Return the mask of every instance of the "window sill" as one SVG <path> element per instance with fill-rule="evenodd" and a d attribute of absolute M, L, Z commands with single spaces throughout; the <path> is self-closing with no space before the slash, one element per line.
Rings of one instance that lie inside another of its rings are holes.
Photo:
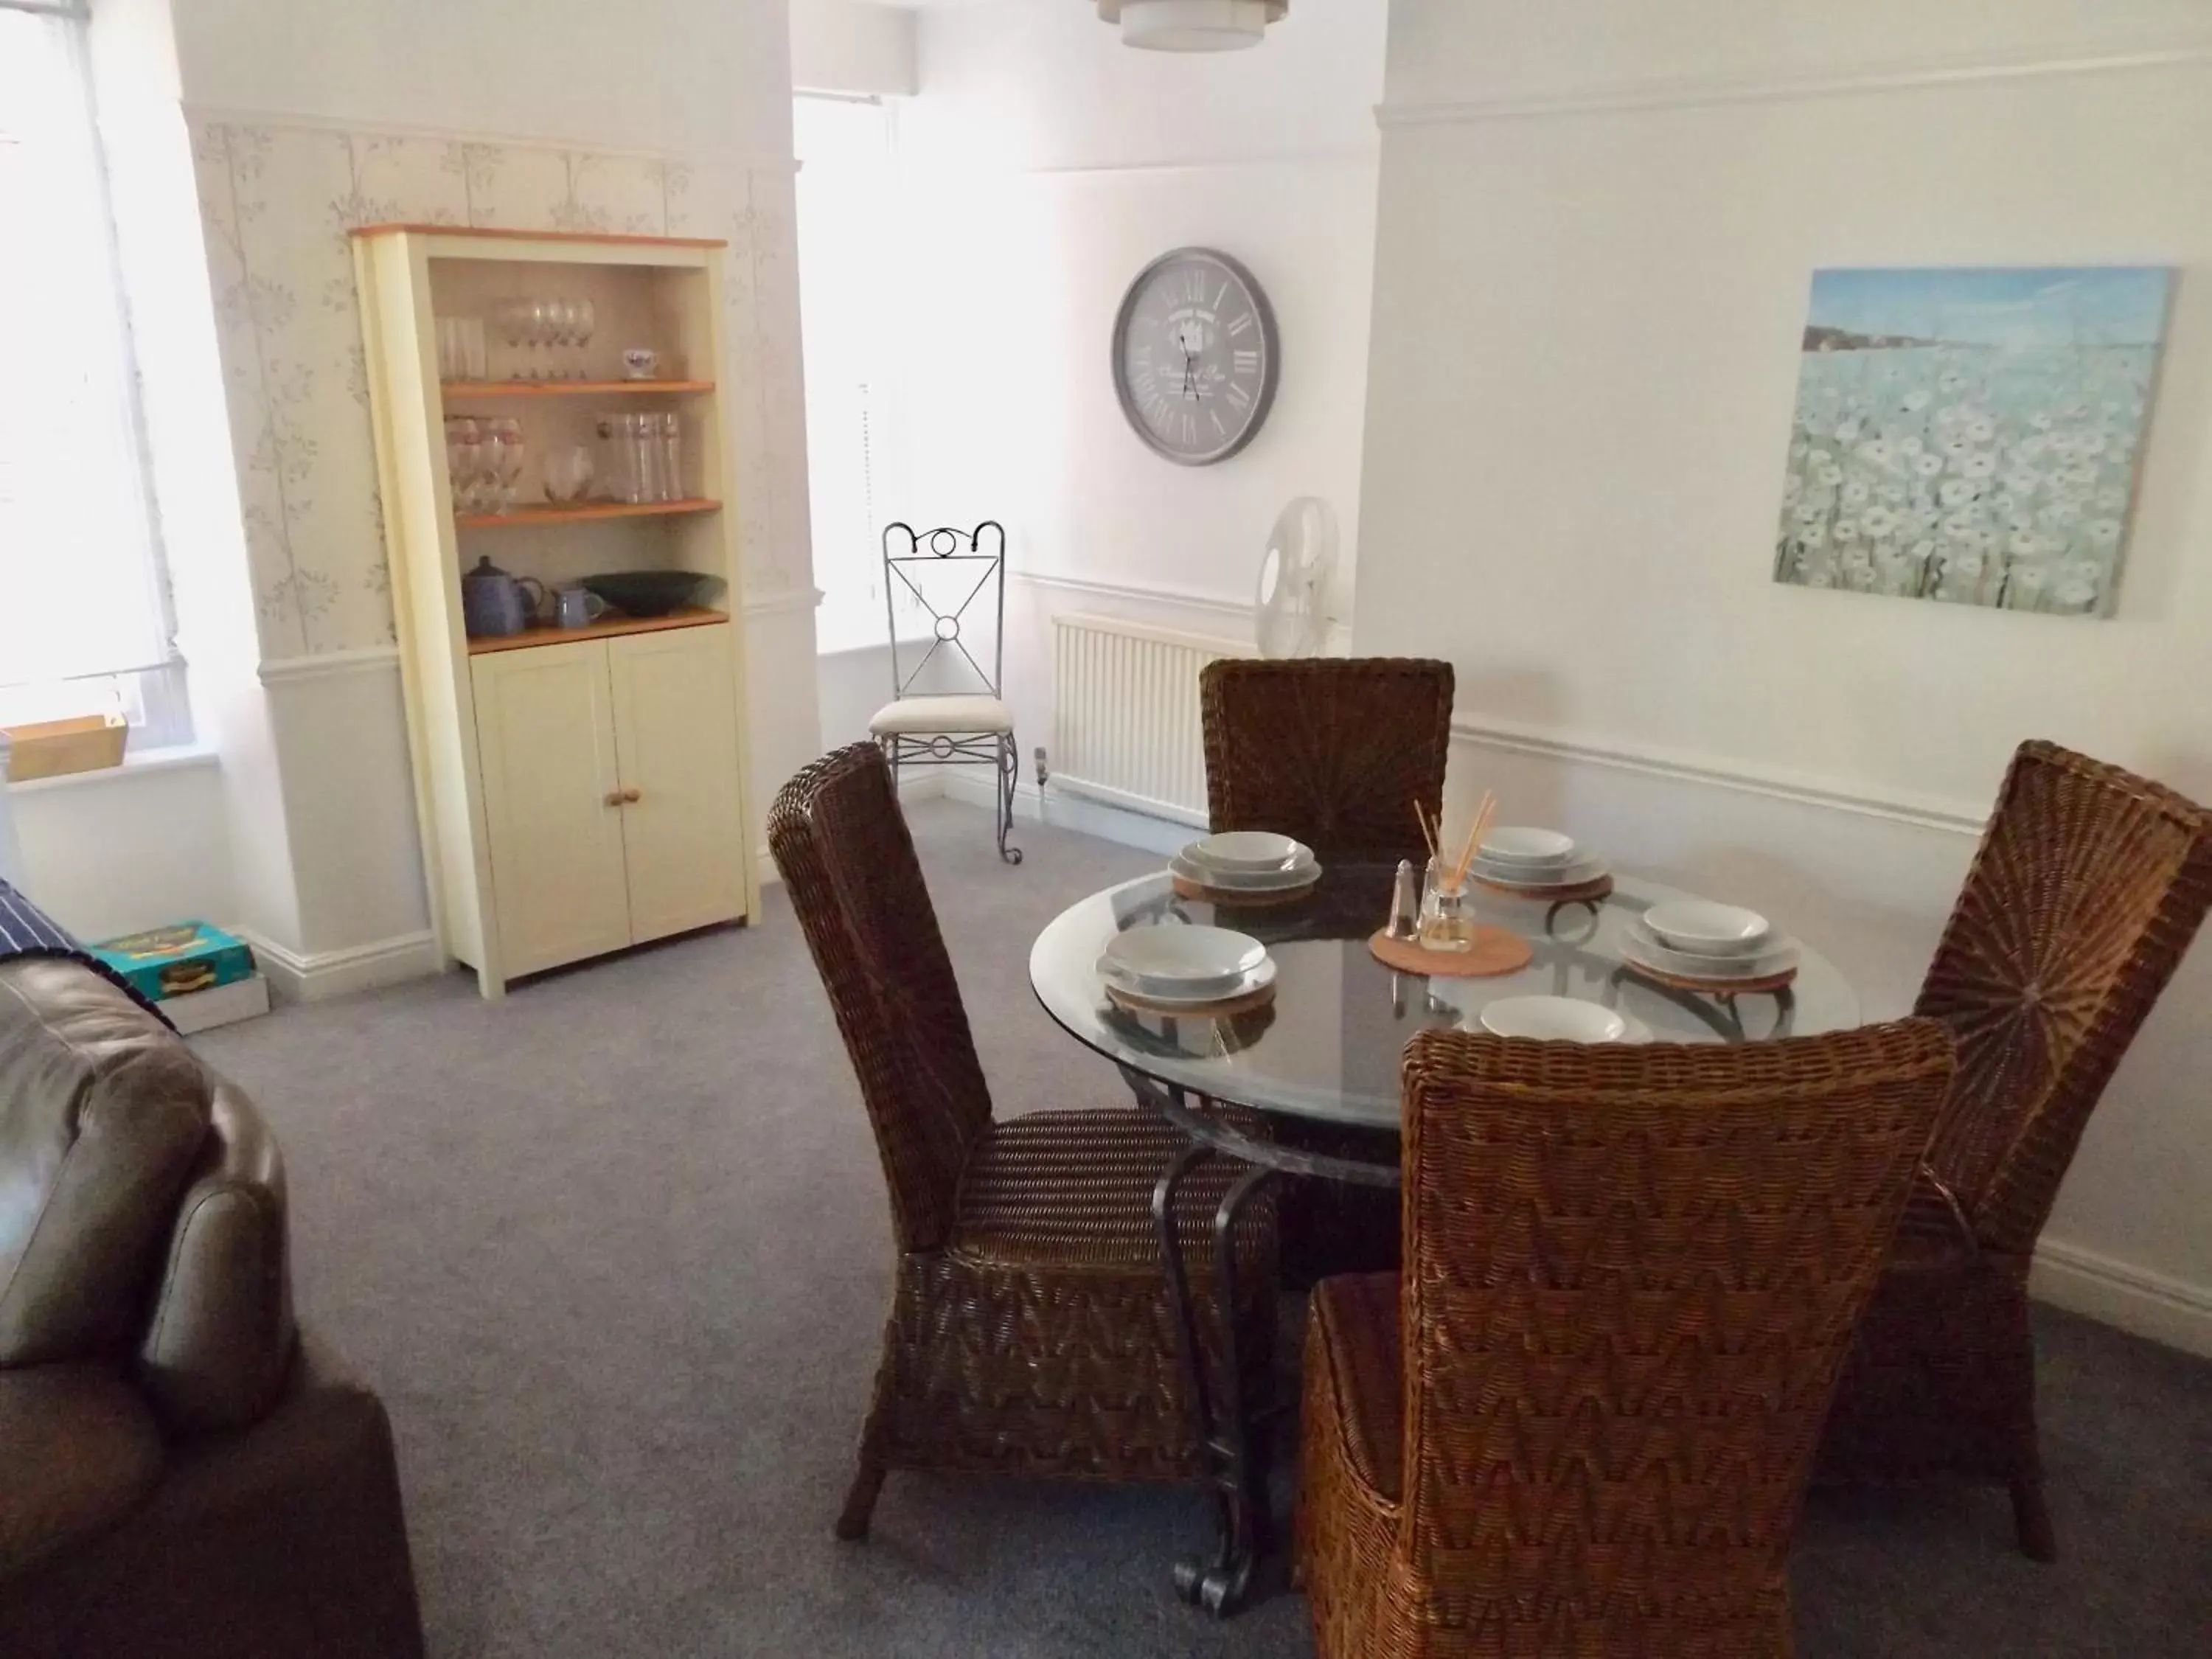
<path fill-rule="evenodd" d="M 10 795 L 21 795 L 82 786 L 91 786 L 172 770 L 220 767 L 219 755 L 212 746 L 198 743 L 126 752 L 120 766 L 15 782 L 6 786 Z"/>

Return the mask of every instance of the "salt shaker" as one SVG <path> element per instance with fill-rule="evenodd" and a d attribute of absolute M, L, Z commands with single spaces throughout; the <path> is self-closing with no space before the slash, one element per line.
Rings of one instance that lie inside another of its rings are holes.
<path fill-rule="evenodd" d="M 1417 937 L 1420 896 L 1418 878 L 1411 860 L 1401 860 L 1396 871 L 1387 933 L 1392 939 L 1411 940 Z"/>

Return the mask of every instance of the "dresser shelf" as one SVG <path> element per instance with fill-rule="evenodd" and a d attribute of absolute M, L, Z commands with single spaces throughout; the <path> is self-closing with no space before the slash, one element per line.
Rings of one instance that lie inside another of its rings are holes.
<path fill-rule="evenodd" d="M 440 385 L 447 402 L 516 398 L 622 397 L 656 394 L 706 394 L 715 391 L 715 382 L 710 380 L 446 380 Z"/>
<path fill-rule="evenodd" d="M 463 529 L 482 529 L 693 514 L 719 511 L 721 501 L 705 498 L 690 498 L 677 501 L 637 503 L 615 502 L 592 502 L 570 507 L 547 505 L 521 507 L 503 514 L 474 514 L 457 515 L 455 523 Z"/>
<path fill-rule="evenodd" d="M 647 617 L 609 617 L 580 628 L 533 626 L 519 634 L 469 639 L 467 647 L 471 656 L 562 643 L 658 632 L 727 623 L 727 614 L 703 607 L 688 606 L 663 615 Z"/>

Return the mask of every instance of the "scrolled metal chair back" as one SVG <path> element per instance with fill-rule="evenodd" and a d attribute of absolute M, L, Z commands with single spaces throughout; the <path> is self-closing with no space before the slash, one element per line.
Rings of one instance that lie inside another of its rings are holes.
<path fill-rule="evenodd" d="M 1871 1292 L 1954 1063 L 1949 1035 L 1936 1022 L 1912 1020 L 1829 1036 L 1746 1045 L 1587 1046 L 1431 1031 L 1415 1037 L 1405 1058 L 1405 1497 L 1397 1547 L 1429 1601 L 1548 1606 L 1577 1620 L 1613 1616 L 1786 1630 L 1783 1568 L 1831 1395 L 1859 1312 Z"/>
<path fill-rule="evenodd" d="M 1003 674 L 1006 531 L 999 521 L 985 520 L 969 532 L 943 526 L 921 533 L 902 520 L 885 526 L 882 538 L 895 697 L 905 697 L 914 691 L 931 662 L 943 657 L 965 661 L 975 684 L 925 689 L 1000 695 Z M 929 617 L 932 636 L 916 657 L 916 641 L 901 641 L 897 610 L 903 595 Z M 987 611 L 992 623 L 991 667 L 987 671 L 969 648 L 967 632 Z"/>
<path fill-rule="evenodd" d="M 905 1252 L 938 1248 L 949 1232 L 959 1174 L 971 1146 L 990 1121 L 992 1105 L 953 969 L 885 759 L 875 744 L 860 743 L 833 752 L 799 772 L 780 792 L 769 812 L 769 840 L 857 1074 L 889 1185 L 899 1246 Z"/>
<path fill-rule="evenodd" d="M 2048 742 L 2031 741 L 2017 750 L 1964 886 L 1937 949 L 1914 1012 L 1944 1021 L 1959 1040 L 1960 1071 L 1929 1154 L 1931 1170 L 1955 1197 L 1981 1247 L 2022 1255 L 2033 1247 L 2095 1103 L 2212 904 L 2212 814 L 2165 787 Z"/>
<path fill-rule="evenodd" d="M 1200 695 L 1210 826 L 1213 830 L 1262 830 L 1290 835 L 1314 848 L 1322 859 L 1422 860 L 1425 844 L 1414 811 L 1415 802 L 1432 816 L 1441 811 L 1454 690 L 1450 663 L 1423 659 L 1311 659 L 1271 660 L 1224 658 L 1201 670 Z"/>

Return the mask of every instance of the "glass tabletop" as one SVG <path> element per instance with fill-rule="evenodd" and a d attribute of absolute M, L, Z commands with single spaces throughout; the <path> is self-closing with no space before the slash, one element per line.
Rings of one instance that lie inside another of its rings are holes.
<path fill-rule="evenodd" d="M 1619 877 L 1609 899 L 1559 904 L 1484 892 L 1479 918 L 1522 934 L 1534 948 L 1531 963 L 1513 974 L 1480 978 L 1431 978 L 1395 972 L 1370 955 L 1366 940 L 1386 920 L 1395 867 L 1331 867 L 1310 896 L 1282 905 L 1219 904 L 1178 897 L 1167 872 L 1137 878 L 1083 899 L 1047 925 L 1031 949 L 1031 982 L 1046 1011 L 1078 1040 L 1135 1072 L 1222 1100 L 1288 1115 L 1370 1128 L 1395 1128 L 1400 1116 L 1399 1059 L 1407 1041 L 1421 1029 L 1474 1029 L 1483 1006 L 1501 997 L 1547 994 L 1591 1000 L 1618 1010 L 1662 1041 L 1753 1041 L 1845 1029 L 1861 1023 L 1856 994 L 1830 963 L 1801 941 L 1797 977 L 1785 990 L 1723 998 L 1665 988 L 1621 967 L 1620 944 L 1628 924 L 1652 903 L 1690 896 L 1655 883 Z M 1278 966 L 1274 997 L 1267 1006 L 1235 1017 L 1135 1015 L 1107 998 L 1094 964 L 1109 938 L 1128 928 L 1178 921 L 1233 927 L 1266 943 Z"/>

